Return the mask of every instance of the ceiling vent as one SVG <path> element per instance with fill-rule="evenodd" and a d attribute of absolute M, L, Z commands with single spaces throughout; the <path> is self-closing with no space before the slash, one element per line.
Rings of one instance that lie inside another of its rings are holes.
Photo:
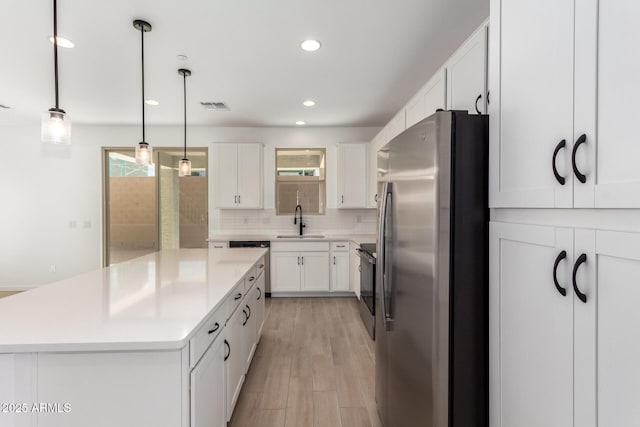
<path fill-rule="evenodd" d="M 200 102 L 200 103 L 204 108 L 205 110 L 212 111 L 230 111 L 229 107 L 223 102 Z"/>

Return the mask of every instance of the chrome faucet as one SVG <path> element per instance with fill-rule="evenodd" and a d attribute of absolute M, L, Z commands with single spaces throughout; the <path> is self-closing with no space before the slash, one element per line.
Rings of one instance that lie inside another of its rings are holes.
<path fill-rule="evenodd" d="M 303 228 L 307 226 L 302 222 L 302 207 L 299 203 L 295 208 L 294 219 L 294 224 L 297 224 L 298 218 L 297 219 L 298 210 L 300 211 L 299 224 L 299 235 L 302 236 L 303 234 Z"/>

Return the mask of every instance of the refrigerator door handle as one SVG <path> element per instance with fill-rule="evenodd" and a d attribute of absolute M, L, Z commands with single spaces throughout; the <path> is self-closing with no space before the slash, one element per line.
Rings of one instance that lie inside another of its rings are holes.
<path fill-rule="evenodd" d="M 385 273 L 386 261 L 386 244 L 385 239 L 386 223 L 389 195 L 392 194 L 392 183 L 385 181 L 383 189 L 379 222 L 378 238 L 379 246 L 378 250 L 380 259 L 378 263 L 380 266 L 379 270 L 380 284 L 381 288 L 380 292 L 382 304 L 382 314 L 384 317 L 385 328 L 388 332 L 391 328 L 392 319 L 387 309 L 388 305 L 386 299 Z"/>

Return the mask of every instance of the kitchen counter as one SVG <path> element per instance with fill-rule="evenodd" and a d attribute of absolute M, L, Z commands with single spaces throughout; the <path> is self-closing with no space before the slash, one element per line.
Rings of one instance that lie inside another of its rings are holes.
<path fill-rule="evenodd" d="M 322 238 L 305 238 L 301 239 L 291 238 L 277 238 L 278 235 L 288 235 L 294 233 L 280 233 L 278 234 L 250 235 L 217 234 L 209 236 L 209 241 L 226 242 L 233 240 L 240 241 L 263 241 L 280 242 L 319 241 L 351 241 L 357 244 L 368 243 L 376 243 L 376 234 L 362 234 L 358 235 L 352 234 L 346 234 L 326 235 Z M 310 235 L 320 234 L 322 233 L 313 233 L 309 232 Z"/>
<path fill-rule="evenodd" d="M 182 349 L 208 315 L 215 310 L 243 277 L 267 252 L 263 248 L 246 248 L 229 250 L 186 249 L 164 250 L 109 267 L 93 271 L 0 300 L 0 353 L 71 351 L 161 350 Z"/>

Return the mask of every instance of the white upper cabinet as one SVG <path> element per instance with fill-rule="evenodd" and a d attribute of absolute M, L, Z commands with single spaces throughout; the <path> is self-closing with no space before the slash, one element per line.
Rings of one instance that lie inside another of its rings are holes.
<path fill-rule="evenodd" d="M 263 149 L 262 144 L 216 144 L 217 150 L 217 176 L 216 207 L 220 209 L 261 209 L 263 205 Z"/>
<path fill-rule="evenodd" d="M 482 26 L 456 51 L 446 64 L 447 74 L 447 109 L 454 110 L 465 110 L 472 114 L 486 114 L 487 59 L 487 26 Z"/>
<path fill-rule="evenodd" d="M 574 0 L 545 0 L 526 2 L 518 0 L 491 0 L 490 51 L 490 177 L 490 207 L 538 207 L 543 208 L 572 207 L 572 192 L 571 151 L 573 144 L 573 86 Z M 557 178 L 554 173 L 552 163 L 557 168 Z"/>
<path fill-rule="evenodd" d="M 387 142 L 394 138 L 396 136 L 403 132 L 406 128 L 406 113 L 404 108 L 399 112 L 397 113 L 385 127 L 386 129 L 386 133 L 385 137 Z"/>
<path fill-rule="evenodd" d="M 338 145 L 338 183 L 337 204 L 338 208 L 367 208 L 367 203 L 368 159 L 367 143 L 344 143 Z"/>
<path fill-rule="evenodd" d="M 406 127 L 408 128 L 425 118 L 435 113 L 437 109 L 444 109 L 446 106 L 446 78 L 447 72 L 445 67 L 442 67 L 424 86 L 412 100 L 406 105 Z"/>
<path fill-rule="evenodd" d="M 574 173 L 574 206 L 578 208 L 640 208 L 640 146 L 637 127 L 640 93 L 640 57 L 636 54 L 640 40 L 640 2 L 625 0 L 582 0 L 576 1 L 575 56 L 575 130 L 572 141 L 579 141 L 581 136 L 585 134 L 584 142 L 576 148 L 576 169 L 584 178 Z"/>

